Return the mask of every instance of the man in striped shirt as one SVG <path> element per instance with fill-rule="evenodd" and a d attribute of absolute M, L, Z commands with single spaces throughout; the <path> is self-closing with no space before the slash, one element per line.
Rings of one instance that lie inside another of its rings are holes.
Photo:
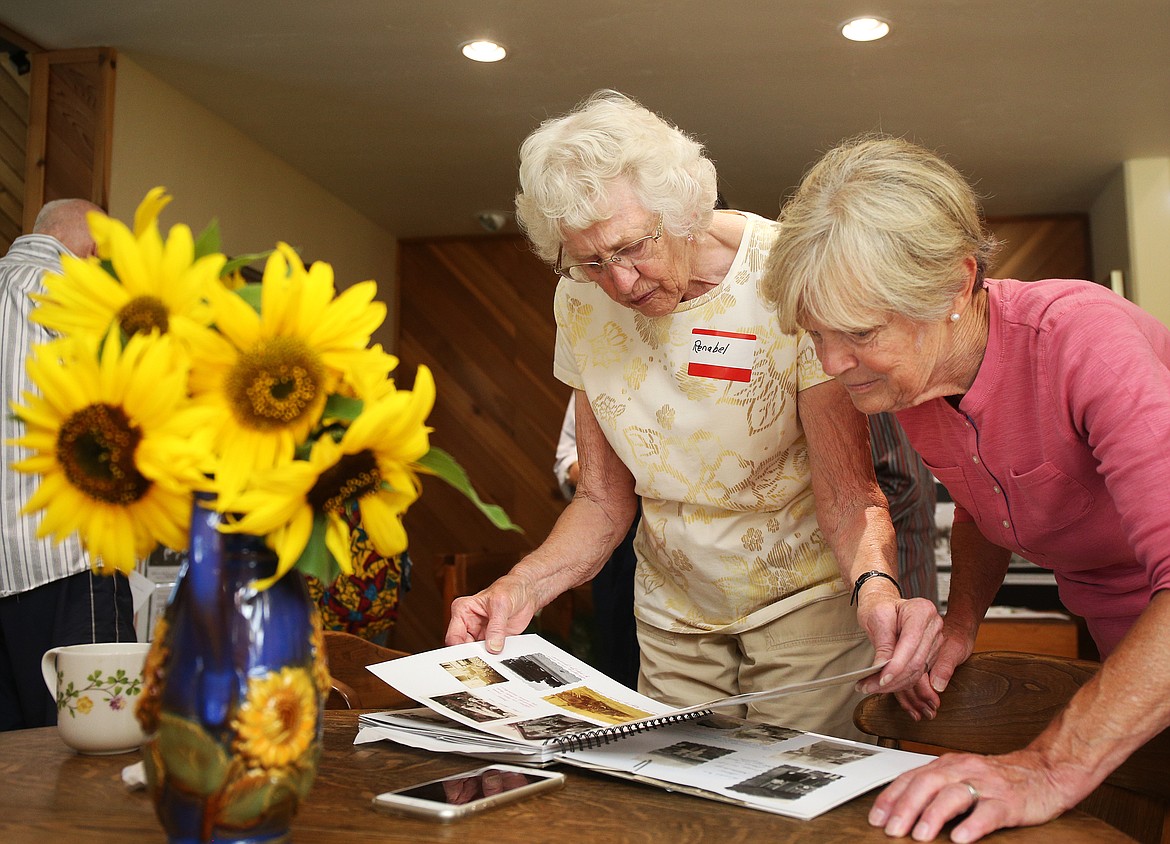
<path fill-rule="evenodd" d="M 20 510 L 35 490 L 39 479 L 13 471 L 9 464 L 27 456 L 26 450 L 8 444 L 23 431 L 7 411 L 0 413 L 0 649 L 0 731 L 56 724 L 56 706 L 42 679 L 40 663 L 43 653 L 52 647 L 98 641 L 134 641 L 133 608 L 128 580 L 120 574 L 111 577 L 92 574 L 85 554 L 74 537 L 56 546 L 51 539 L 36 539 L 37 520 L 20 515 Z M 61 255 L 84 257 L 94 254 L 94 244 L 86 222 L 86 213 L 102 209 L 81 199 L 65 199 L 47 203 L 38 216 L 32 234 L 18 237 L 0 263 L 0 376 L 5 404 L 22 400 L 22 392 L 34 390 L 25 373 L 25 359 L 32 345 L 52 340 L 50 332 L 28 320 L 32 305 L 28 294 L 42 292 L 42 275 L 61 270 Z"/>
<path fill-rule="evenodd" d="M 938 586 L 934 552 L 936 495 L 934 478 L 911 445 L 897 420 L 891 413 L 869 414 L 872 458 L 878 483 L 889 503 L 891 520 L 895 530 L 900 582 L 906 597 L 926 597 L 938 605 Z"/>

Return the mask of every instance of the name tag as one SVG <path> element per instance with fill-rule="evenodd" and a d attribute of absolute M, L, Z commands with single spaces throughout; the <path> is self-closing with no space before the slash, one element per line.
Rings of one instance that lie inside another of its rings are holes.
<path fill-rule="evenodd" d="M 757 336 L 753 334 L 734 333 L 696 327 L 692 332 L 692 343 L 687 374 L 694 376 L 749 383 Z"/>

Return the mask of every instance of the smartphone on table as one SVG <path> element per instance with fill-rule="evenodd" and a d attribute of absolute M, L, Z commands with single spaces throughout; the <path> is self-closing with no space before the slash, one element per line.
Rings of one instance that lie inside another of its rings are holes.
<path fill-rule="evenodd" d="M 562 773 L 510 765 L 496 764 L 448 776 L 377 795 L 373 800 L 373 807 L 379 811 L 425 818 L 443 822 L 447 822 L 529 796 L 558 789 L 564 785 L 565 777 Z"/>

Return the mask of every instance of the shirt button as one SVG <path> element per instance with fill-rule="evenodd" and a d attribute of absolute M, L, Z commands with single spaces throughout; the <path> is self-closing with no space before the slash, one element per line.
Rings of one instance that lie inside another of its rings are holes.
<path fill-rule="evenodd" d="M 993 493 L 996 494 L 1000 494 L 1000 488 L 997 486 L 993 486 Z"/>
<path fill-rule="evenodd" d="M 1010 527 L 1009 521 L 1003 519 L 1002 524 L 1002 525 L 1005 529 Z"/>
<path fill-rule="evenodd" d="M 979 459 L 977 455 L 972 455 L 972 459 L 974 463 L 978 464 L 979 463 Z"/>

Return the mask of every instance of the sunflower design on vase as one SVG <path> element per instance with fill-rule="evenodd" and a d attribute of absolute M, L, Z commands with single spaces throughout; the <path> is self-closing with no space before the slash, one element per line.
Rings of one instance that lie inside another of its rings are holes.
<path fill-rule="evenodd" d="M 321 620 L 304 580 L 342 585 L 359 569 L 366 606 L 396 606 L 408 542 L 401 518 L 422 492 L 421 476 L 437 476 L 466 494 L 498 528 L 517 529 L 500 508 L 481 502 L 459 464 L 429 442 L 428 418 L 436 390 L 429 371 L 420 365 L 411 390 L 399 389 L 392 377 L 399 361 L 370 340 L 387 315 L 371 280 L 337 291 L 329 264 L 306 264 L 283 242 L 268 253 L 226 258 L 214 223 L 197 236 L 180 223 L 163 236 L 157 219 L 171 198 L 157 187 L 140 204 L 132 227 L 97 213 L 88 218 L 98 254 L 90 259 L 62 258 L 62 274 L 47 277 L 32 317 L 59 338 L 32 351 L 26 368 L 37 390 L 12 409 L 25 428 L 18 442 L 28 454 L 14 468 L 40 476 L 40 486 L 23 511 L 41 517 L 38 534 L 59 539 L 77 533 L 98 572 L 129 571 L 160 545 L 185 554 L 175 591 L 154 635 L 135 714 L 151 738 L 144 750 L 148 781 L 163 828 L 176 841 L 283 841 L 298 804 L 310 790 L 321 748 L 323 702 L 328 689 Z M 261 281 L 242 285 L 239 268 L 263 260 Z"/>

